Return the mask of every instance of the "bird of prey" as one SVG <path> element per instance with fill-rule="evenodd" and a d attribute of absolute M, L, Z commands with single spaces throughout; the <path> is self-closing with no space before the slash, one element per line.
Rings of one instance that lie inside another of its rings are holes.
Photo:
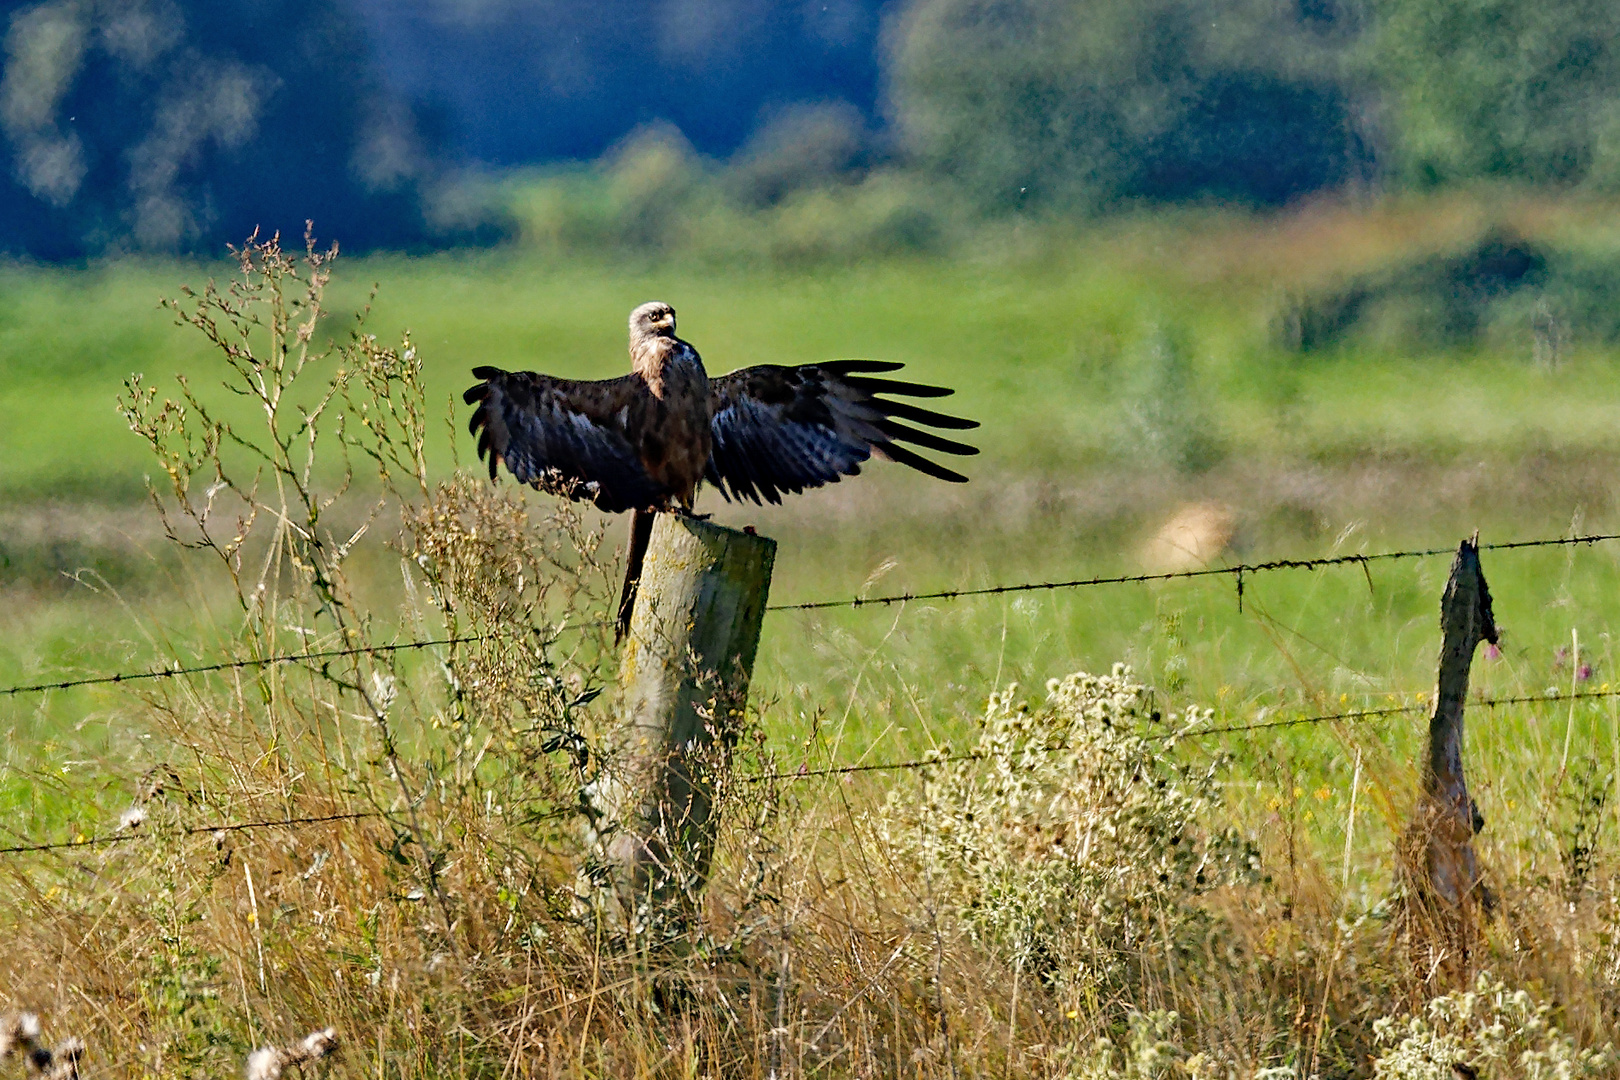
<path fill-rule="evenodd" d="M 710 379 L 696 349 L 676 335 L 676 312 L 668 303 L 650 302 L 637 307 L 629 316 L 630 373 L 610 380 L 574 380 L 484 366 L 472 370 L 479 382 L 464 393 L 465 402 L 477 405 L 469 423 L 493 481 L 502 462 L 519 482 L 572 498 L 587 500 L 606 512 L 634 511 L 627 575 L 619 612 L 620 637 L 627 624 L 655 512 L 694 512 L 699 483 L 708 479 L 727 500 L 780 503 L 783 496 L 859 474 L 862 463 L 875 455 L 957 484 L 968 478 L 917 453 L 911 446 L 956 455 L 976 455 L 977 448 L 903 423 L 958 430 L 978 427 L 977 422 L 879 396 L 945 397 L 953 390 L 874 376 L 901 369 L 900 363 L 849 359 L 794 366 L 758 365 Z"/>

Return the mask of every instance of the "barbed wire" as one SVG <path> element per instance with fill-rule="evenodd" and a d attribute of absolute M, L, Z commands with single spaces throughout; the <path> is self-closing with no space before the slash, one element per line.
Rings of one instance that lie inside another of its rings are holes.
<path fill-rule="evenodd" d="M 1361 722 L 1426 712 L 1432 707 L 1421 693 L 1417 703 L 1219 727 L 1151 734 L 1149 738 L 1162 742 L 1198 739 L 1216 735 L 1243 733 L 1333 722 Z M 812 769 L 803 767 L 794 772 L 738 777 L 739 782 L 753 783 L 786 781 L 884 771 L 905 771 L 953 763 L 982 761 L 992 756 L 982 751 L 952 754 L 947 751 L 920 758 L 894 762 L 866 763 Z M 1482 708 L 1620 698 L 1620 689 L 1536 694 L 1469 700 L 1465 705 Z M 1066 749 L 1064 745 L 1053 745 L 1040 748 L 1048 752 Z"/>
<path fill-rule="evenodd" d="M 208 663 L 199 665 L 154 669 L 138 672 L 93 676 L 61 681 L 14 686 L 0 690 L 0 696 L 11 696 L 28 693 L 37 693 L 97 685 L 115 684 L 276 665 L 418 649 L 467 643 L 486 639 L 487 635 L 472 635 L 374 645 L 358 646 Z"/>
<path fill-rule="evenodd" d="M 98 847 L 127 842 L 153 840 L 162 837 L 185 837 L 272 828 L 296 828 L 348 821 L 390 818 L 386 811 L 372 810 L 295 818 L 255 820 L 246 822 L 209 824 L 183 827 L 165 831 L 138 831 L 134 828 L 118 833 L 89 836 L 66 841 L 25 844 L 0 847 L 0 856 Z M 524 820 L 530 822 L 548 820 L 579 812 L 571 806 Z"/>
<path fill-rule="evenodd" d="M 84 677 L 61 681 L 21 685 L 0 689 L 0 696 L 6 696 L 173 677 L 292 663 L 385 653 L 487 641 L 502 636 L 517 637 L 516 633 L 508 635 L 481 634 L 319 650 L 169 668 L 150 669 L 145 671 Z M 612 620 L 601 619 L 553 627 L 555 632 L 601 629 L 614 625 Z"/>
<path fill-rule="evenodd" d="M 190 826 L 164 832 L 123 831 L 52 842 L 32 843 L 0 847 L 0 856 L 93 848 L 134 841 L 152 840 L 163 836 L 184 837 L 273 828 L 296 828 L 347 821 L 389 818 L 385 811 L 371 810 L 312 816 Z M 1417 703 L 1237 725 L 1152 734 L 1155 741 L 1188 740 L 1224 734 L 1232 734 L 1333 722 L 1359 722 L 1427 711 L 1431 706 L 1420 694 Z M 948 764 L 980 762 L 993 756 L 981 750 L 955 754 L 946 751 L 921 758 L 894 762 L 860 763 L 735 778 L 740 783 L 791 781 L 875 772 L 907 771 Z M 1519 705 L 1620 698 L 1620 689 L 1549 693 L 1473 699 L 1466 704 L 1474 707 L 1491 708 Z M 580 812 L 570 805 L 529 820 L 548 820 Z M 1050 753 L 1068 748 L 1062 743 L 1040 748 Z"/>
<path fill-rule="evenodd" d="M 1273 571 L 1355 565 L 1365 568 L 1371 562 L 1400 560 L 1452 554 L 1455 548 L 1428 548 L 1303 559 L 1277 559 L 1229 566 L 1133 575 L 1105 576 L 1057 581 L 1029 582 L 978 588 L 854 598 L 767 606 L 767 612 L 805 611 L 889 605 L 914 601 L 947 600 L 1025 592 L 1228 576 L 1236 579 L 1240 611 L 1245 576 Z M 277 665 L 463 644 L 486 640 L 493 636 L 480 634 L 347 647 L 92 676 L 0 688 L 0 697 L 159 679 Z M 1620 534 L 1592 534 L 1576 536 L 1480 544 L 1482 552 L 1558 546 L 1591 545 L 1620 539 Z M 566 627 L 577 630 L 609 625 L 605 619 Z"/>
<path fill-rule="evenodd" d="M 1133 584 L 1214 577 L 1234 577 L 1241 609 L 1245 576 L 1279 570 L 1316 569 L 1347 565 L 1366 566 L 1372 562 L 1412 559 L 1455 554 L 1455 547 L 1404 550 L 1302 559 L 1277 559 L 1219 567 L 1209 567 L 1186 570 L 1023 583 L 919 593 L 906 592 L 881 596 L 774 605 L 766 609 L 772 612 L 807 611 L 871 606 L 932 600 L 951 600 L 974 597 L 1124 584 Z M 1579 536 L 1479 544 L 1480 551 L 1499 551 L 1552 546 L 1590 545 L 1620 539 L 1620 534 L 1591 534 Z"/>
<path fill-rule="evenodd" d="M 381 817 L 386 816 L 380 811 L 360 811 L 355 812 L 306 817 L 204 825 L 185 827 L 165 833 L 139 832 L 134 829 L 118 833 L 92 836 L 63 841 L 0 847 L 0 855 L 7 855 L 103 846 L 132 841 L 153 839 L 161 835 L 188 836 L 250 830 L 275 827 L 300 827 L 310 825 Z"/>

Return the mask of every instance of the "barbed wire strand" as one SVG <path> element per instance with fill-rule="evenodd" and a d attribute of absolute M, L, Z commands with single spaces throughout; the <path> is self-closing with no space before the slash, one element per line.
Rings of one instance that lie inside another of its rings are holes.
<path fill-rule="evenodd" d="M 0 696 L 6 696 L 182 676 L 306 661 L 321 660 L 462 644 L 491 640 L 499 636 L 517 637 L 516 633 L 508 635 L 481 634 L 363 646 L 355 646 L 290 654 L 278 654 L 267 657 L 215 662 L 199 665 L 77 678 L 55 682 L 21 685 L 0 689 Z M 613 620 L 602 619 L 552 627 L 555 633 L 601 629 L 613 625 Z"/>
<path fill-rule="evenodd" d="M 276 665 L 409 650 L 469 643 L 488 639 L 486 635 L 472 635 L 365 646 L 359 646 L 209 663 L 198 665 L 87 677 L 62 681 L 14 686 L 0 690 L 0 697 L 97 685 L 115 684 Z"/>
<path fill-rule="evenodd" d="M 381 817 L 385 816 L 380 810 L 355 812 L 307 817 L 191 826 L 172 831 L 168 834 L 130 831 L 113 834 L 98 835 L 75 840 L 0 847 L 0 855 L 6 855 L 103 846 L 130 841 L 152 839 L 159 835 L 188 836 L 250 830 L 275 827 L 299 827 L 319 824 Z"/>
<path fill-rule="evenodd" d="M 297 828 L 320 824 L 373 819 L 389 819 L 386 811 L 373 810 L 296 818 L 258 820 L 245 822 L 209 824 L 155 832 L 130 831 L 92 836 L 73 840 L 0 847 L 0 855 L 10 855 L 98 847 L 125 842 L 151 840 L 161 837 L 184 837 L 272 828 Z M 531 822 L 546 820 L 577 812 L 577 808 L 571 806 L 524 820 Z"/>
<path fill-rule="evenodd" d="M 1365 569 L 1371 562 L 1403 560 L 1455 554 L 1455 548 L 1429 548 L 1303 559 L 1278 559 L 1220 567 L 1209 567 L 1187 570 L 1024 583 L 921 593 L 906 592 L 881 596 L 774 605 L 766 609 L 772 612 L 806 611 L 873 606 L 933 600 L 952 600 L 973 597 L 1123 584 L 1133 584 L 1228 576 L 1235 578 L 1241 607 L 1245 575 L 1283 570 L 1316 569 L 1346 565 L 1357 565 Z M 1553 546 L 1591 545 L 1620 539 L 1620 534 L 1592 534 L 1569 537 L 1479 544 L 1480 551 L 1500 551 Z"/>
<path fill-rule="evenodd" d="M 1236 577 L 1241 608 L 1244 575 L 1271 571 L 1357 565 L 1365 569 L 1369 563 L 1453 554 L 1454 548 L 1429 548 L 1305 559 L 1279 559 L 1222 567 L 1158 573 L 1010 584 L 976 589 L 963 589 L 767 606 L 767 612 L 805 611 L 889 605 L 914 601 L 947 600 L 1014 593 L 1226 576 Z M 463 636 L 321 650 L 126 673 L 118 673 L 0 688 L 0 697 L 243 669 L 470 643 L 489 639 L 492 635 Z M 1499 551 L 1554 546 L 1588 545 L 1620 539 L 1620 534 L 1592 534 L 1579 536 L 1481 544 L 1479 549 Z M 588 629 L 608 625 L 604 620 L 559 628 L 566 630 Z"/>
<path fill-rule="evenodd" d="M 302 662 L 459 644 L 485 640 L 485 634 L 323 650 L 316 650 L 293 654 L 279 654 L 266 657 L 214 662 L 207 664 L 88 677 L 71 680 L 15 686 L 0 690 L 0 695 L 7 696 L 72 688 L 167 678 L 289 663 Z"/>
<path fill-rule="evenodd" d="M 0 856 L 91 848 L 138 840 L 149 840 L 166 835 L 179 837 L 270 828 L 293 828 L 346 821 L 388 818 L 384 811 L 359 811 L 338 814 L 192 826 L 163 833 L 129 831 L 70 840 L 0 847 Z M 1422 701 L 1413 704 L 1351 711 L 1155 735 L 1158 741 L 1181 740 L 1340 721 L 1358 722 L 1426 711 L 1431 705 Z M 987 760 L 990 756 L 980 750 L 959 754 L 937 754 L 924 758 L 895 762 L 867 763 L 740 777 L 735 782 L 748 783 L 791 781 L 883 771 L 905 771 L 949 764 Z M 1476 699 L 1466 703 L 1473 707 L 1492 708 L 1523 704 L 1556 703 L 1620 697 L 1620 689 Z M 566 807 L 541 816 L 540 821 L 575 813 L 578 808 Z M 1042 748 L 1053 752 L 1066 748 L 1061 744 Z"/>
<path fill-rule="evenodd" d="M 1225 734 L 1233 734 L 1334 722 L 1361 722 L 1430 711 L 1431 703 L 1421 700 L 1415 704 L 1368 709 L 1152 735 L 1155 741 L 1187 740 Z M 923 758 L 895 762 L 854 764 L 738 778 L 739 782 L 753 783 L 796 780 L 883 771 L 906 771 L 953 763 L 985 760 L 989 756 L 979 750 L 960 754 L 938 754 Z M 1559 703 L 1620 697 L 1620 689 L 1566 693 L 1538 694 L 1476 699 L 1465 702 L 1470 707 L 1493 708 L 1526 704 Z M 1048 751 L 1065 749 L 1060 745 L 1041 748 Z"/>

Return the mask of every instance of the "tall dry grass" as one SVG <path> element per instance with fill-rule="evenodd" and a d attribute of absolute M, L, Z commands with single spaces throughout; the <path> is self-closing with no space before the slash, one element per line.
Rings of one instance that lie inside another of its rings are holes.
<path fill-rule="evenodd" d="M 1603 1046 L 1620 1011 L 1620 875 L 1605 812 L 1613 780 L 1594 769 L 1573 773 L 1544 813 L 1492 824 L 1480 841 L 1499 904 L 1463 986 L 1411 967 L 1398 928 L 1393 843 L 1412 801 L 1413 771 L 1346 729 L 1343 749 L 1368 756 L 1357 825 L 1372 871 L 1311 839 L 1308 796 L 1270 797 L 1294 786 L 1287 749 L 1238 763 L 1193 738 L 1208 714 L 1137 683 L 1128 670 L 1056 680 L 1044 694 L 999 693 L 972 726 L 971 756 L 888 775 L 782 776 L 758 714 L 748 717 L 719 795 L 723 823 L 702 922 L 654 954 L 594 903 L 582 790 L 611 768 L 612 651 L 604 636 L 615 573 L 601 536 L 564 504 L 546 512 L 473 476 L 432 481 L 423 459 L 430 426 L 413 342 L 381 343 L 360 320 L 345 345 L 314 352 L 334 250 L 288 254 L 275 239 L 246 244 L 235 280 L 181 295 L 173 311 L 217 347 L 226 386 L 252 403 L 255 427 L 225 420 L 205 387 L 130 385 L 123 407 L 158 462 L 153 508 L 188 559 L 200 611 L 228 596 L 211 642 L 171 644 L 177 662 L 195 645 L 249 659 L 314 652 L 320 657 L 146 684 L 122 708 L 130 801 L 118 843 L 0 862 L 0 1003 L 39 1010 L 55 1028 L 84 1033 L 84 1069 L 107 1075 L 271 1077 L 293 1067 L 345 1076 L 1123 1077 L 1612 1076 Z M 361 539 L 383 532 L 400 585 L 382 602 L 367 592 L 357 560 L 380 558 Z M 424 652 L 380 650 L 398 638 L 454 640 Z M 5 1046 L 32 1049 L 38 1025 L 18 1019 Z"/>

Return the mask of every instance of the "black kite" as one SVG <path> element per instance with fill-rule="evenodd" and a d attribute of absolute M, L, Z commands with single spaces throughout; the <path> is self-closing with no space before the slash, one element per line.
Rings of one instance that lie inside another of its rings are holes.
<path fill-rule="evenodd" d="M 901 463 L 938 479 L 961 484 L 968 478 L 919 455 L 911 446 L 956 455 L 976 455 L 977 449 L 901 422 L 958 430 L 978 427 L 976 422 L 878 396 L 945 397 L 953 390 L 874 376 L 899 370 L 903 364 L 868 360 L 840 360 L 795 366 L 757 365 L 710 380 L 695 348 L 675 335 L 675 311 L 668 304 L 655 302 L 636 307 L 629 320 L 632 373 L 608 380 L 571 380 L 481 366 L 472 372 L 481 382 L 465 392 L 465 401 L 478 404 L 469 424 L 493 480 L 502 461 L 520 482 L 595 504 L 607 512 L 634 511 L 629 564 L 619 615 L 620 635 L 627 623 L 655 511 L 693 512 L 698 485 L 707 478 L 727 498 L 779 503 L 782 495 L 836 482 L 873 456 Z"/>

